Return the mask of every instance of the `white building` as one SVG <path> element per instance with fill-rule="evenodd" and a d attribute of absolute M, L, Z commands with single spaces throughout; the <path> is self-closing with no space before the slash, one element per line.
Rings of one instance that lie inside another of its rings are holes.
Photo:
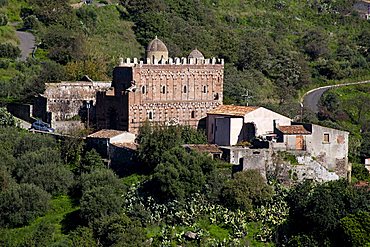
<path fill-rule="evenodd" d="M 208 112 L 207 113 L 207 135 L 209 143 L 213 143 L 222 146 L 231 146 L 243 141 L 249 141 L 256 137 L 268 137 L 274 135 L 274 124 L 286 125 L 290 125 L 291 119 L 282 115 L 262 107 L 226 105 L 222 105 Z"/>

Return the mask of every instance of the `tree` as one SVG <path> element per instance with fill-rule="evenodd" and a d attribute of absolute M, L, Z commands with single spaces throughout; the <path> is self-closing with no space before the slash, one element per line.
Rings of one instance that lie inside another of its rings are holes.
<path fill-rule="evenodd" d="M 368 210 L 368 204 L 370 201 L 370 196 L 368 192 L 368 188 L 360 189 L 353 187 L 343 180 L 338 180 L 316 185 L 312 182 L 305 182 L 295 187 L 288 195 L 287 202 L 289 207 L 288 232 L 283 238 L 289 239 L 293 236 L 297 236 L 303 234 L 311 236 L 318 242 L 319 246 L 323 246 L 327 242 L 334 246 L 341 245 L 343 240 L 338 238 L 338 232 L 340 229 L 340 220 L 350 214 Z"/>
<path fill-rule="evenodd" d="M 366 132 L 362 134 L 362 140 L 360 148 L 360 157 L 364 159 L 370 157 L 370 132 Z"/>
<path fill-rule="evenodd" d="M 303 48 L 304 52 L 308 55 L 314 60 L 322 56 L 326 55 L 329 51 L 328 46 L 328 42 L 329 38 L 328 37 L 324 32 L 323 30 L 319 29 L 312 29 L 308 31 L 307 31 L 302 38 L 301 42 L 303 43 Z"/>
<path fill-rule="evenodd" d="M 6 58 L 15 59 L 19 57 L 21 53 L 21 51 L 18 47 L 13 45 L 9 43 L 4 43 L 0 44 L 0 57 L 2 58 Z"/>
<path fill-rule="evenodd" d="M 162 154 L 166 151 L 181 144 L 181 133 L 178 128 L 172 126 L 168 127 L 160 126 L 150 126 L 150 122 L 145 122 L 141 127 L 137 138 L 139 143 L 138 156 L 139 160 L 143 162 L 147 166 L 143 169 L 147 172 L 153 171 L 156 166 L 161 162 L 162 158 Z"/>
<path fill-rule="evenodd" d="M 81 217 L 85 220 L 90 223 L 94 222 L 94 220 L 98 220 L 99 218 L 111 215 L 118 214 L 122 213 L 123 209 L 122 207 L 124 200 L 122 192 L 118 191 L 114 188 L 110 186 L 105 186 L 103 187 L 96 187 L 84 193 L 82 197 L 80 202 L 81 208 Z"/>
<path fill-rule="evenodd" d="M 146 240 L 145 236 L 145 232 L 141 225 L 139 221 L 132 221 L 130 218 L 123 214 L 118 215 L 114 215 L 105 217 L 95 223 L 93 227 L 97 237 L 100 243 L 104 246 L 128 246 L 126 247 L 142 246 Z"/>
<path fill-rule="evenodd" d="M 81 175 L 80 182 L 81 190 L 82 194 L 83 194 L 90 190 L 94 188 L 100 187 L 109 186 L 113 188 L 122 193 L 126 190 L 125 186 L 122 183 L 112 170 L 103 168 L 94 171 L 90 173 L 85 173 Z"/>
<path fill-rule="evenodd" d="M 367 170 L 363 164 L 359 164 L 356 163 L 352 164 L 352 176 L 355 180 L 353 181 L 369 181 L 370 183 L 370 174 L 368 170 Z"/>
<path fill-rule="evenodd" d="M 255 69 L 263 71 L 265 64 L 265 60 L 268 59 L 268 51 L 266 45 L 267 41 L 263 37 L 253 34 L 248 33 L 247 37 L 244 37 L 242 41 L 238 63 L 238 69 Z"/>
<path fill-rule="evenodd" d="M 95 240 L 94 237 L 93 232 L 91 228 L 84 227 L 80 227 L 75 230 L 69 233 L 70 245 L 70 246 L 75 247 L 97 247 L 98 245 Z"/>
<path fill-rule="evenodd" d="M 272 194 L 272 188 L 268 186 L 260 174 L 257 170 L 246 170 L 235 174 L 233 179 L 229 180 L 225 185 L 221 192 L 221 197 L 220 201 L 226 206 L 234 210 L 238 209 L 248 211 L 254 207 L 262 204 L 266 201 L 271 198 Z"/>
<path fill-rule="evenodd" d="M 98 170 L 105 168 L 104 162 L 103 161 L 101 157 L 95 149 L 93 149 L 87 152 L 86 152 L 81 161 L 80 165 L 77 169 L 79 174 L 84 173 L 91 173 Z"/>
<path fill-rule="evenodd" d="M 26 153 L 18 157 L 16 167 L 14 171 L 15 178 L 21 183 L 25 183 L 34 184 L 42 188 L 48 192 L 53 195 L 57 195 L 66 194 L 71 186 L 73 182 L 73 175 L 71 171 L 65 166 L 61 164 L 61 162 L 59 150 L 55 150 L 46 148 L 39 149 L 41 150 Z"/>
<path fill-rule="evenodd" d="M 368 246 L 370 243 L 370 235 L 368 234 L 370 230 L 370 213 L 361 211 L 355 214 L 351 214 L 345 217 L 340 220 L 340 225 L 341 229 L 344 233 L 345 246 L 355 246 L 353 247 Z"/>
<path fill-rule="evenodd" d="M 173 199 L 180 200 L 184 199 L 194 193 L 202 192 L 206 185 L 209 177 L 212 176 L 215 169 L 215 165 L 213 160 L 200 154 L 192 152 L 190 153 L 186 152 L 184 148 L 180 147 L 176 147 L 162 154 L 162 162 L 156 167 L 151 181 L 147 185 L 152 192 L 152 194 L 159 199 L 164 201 Z"/>
<path fill-rule="evenodd" d="M 5 227 L 13 227 L 26 225 L 32 221 L 37 217 L 43 215 L 47 211 L 49 207 L 49 203 L 50 195 L 46 192 L 40 188 L 34 185 L 30 184 L 19 184 L 21 185 L 16 185 L 7 190 L 0 193 L 0 226 Z"/>

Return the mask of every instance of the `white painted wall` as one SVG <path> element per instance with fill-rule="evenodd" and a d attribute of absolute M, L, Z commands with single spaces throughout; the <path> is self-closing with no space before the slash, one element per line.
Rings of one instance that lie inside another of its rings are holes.
<path fill-rule="evenodd" d="M 283 126 L 286 125 L 291 125 L 291 119 L 282 115 L 262 107 L 259 108 L 245 115 L 244 119 L 244 123 L 247 123 L 252 122 L 255 124 L 256 128 L 256 136 L 262 136 L 273 132 L 274 128 L 273 124 L 274 120 L 277 120 L 278 124 Z"/>
<path fill-rule="evenodd" d="M 324 127 L 317 125 L 312 125 L 312 135 L 307 137 L 306 141 L 307 151 L 313 155 L 317 157 L 321 157 L 321 160 L 328 169 L 334 169 L 336 165 L 338 159 L 344 159 L 348 160 L 348 142 L 349 144 L 348 132 L 342 131 L 335 129 Z M 324 142 L 324 135 L 325 133 L 329 134 L 329 143 Z"/>
<path fill-rule="evenodd" d="M 136 135 L 132 133 L 128 132 L 124 132 L 124 133 L 118 135 L 114 137 L 110 138 L 110 143 L 134 143 L 136 138 Z"/>
<path fill-rule="evenodd" d="M 243 124 L 243 118 L 230 118 L 230 145 L 236 145 L 240 140 L 240 135 L 242 135 Z"/>

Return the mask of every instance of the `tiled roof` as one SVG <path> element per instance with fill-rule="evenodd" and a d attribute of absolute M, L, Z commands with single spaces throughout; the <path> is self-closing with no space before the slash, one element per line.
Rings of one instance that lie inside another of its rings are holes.
<path fill-rule="evenodd" d="M 203 153 L 222 153 L 222 152 L 217 145 L 213 144 L 184 144 L 186 145 L 182 145 L 186 148 L 188 148 L 195 151 Z"/>
<path fill-rule="evenodd" d="M 303 125 L 292 125 L 290 126 L 278 126 L 277 129 L 278 129 L 284 134 L 310 134 L 312 133 L 305 129 Z"/>
<path fill-rule="evenodd" d="M 108 129 L 104 129 L 89 135 L 88 137 L 95 138 L 111 138 L 121 134 L 126 133 L 123 131 Z"/>
<path fill-rule="evenodd" d="M 135 150 L 137 150 L 138 146 L 138 144 L 134 143 L 112 143 L 112 145 L 120 148 L 125 148 Z"/>
<path fill-rule="evenodd" d="M 221 105 L 216 108 L 208 112 L 207 113 L 207 114 L 218 115 L 224 115 L 239 116 L 243 116 L 248 113 L 253 111 L 259 108 L 260 107 L 249 106 L 245 106 L 227 105 Z"/>

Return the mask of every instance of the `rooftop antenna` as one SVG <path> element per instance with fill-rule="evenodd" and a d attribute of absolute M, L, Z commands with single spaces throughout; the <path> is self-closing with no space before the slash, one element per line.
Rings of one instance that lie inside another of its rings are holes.
<path fill-rule="evenodd" d="M 241 95 L 246 101 L 247 102 L 247 106 L 249 106 L 249 99 L 253 98 L 254 97 L 249 94 L 249 90 L 247 88 L 246 93 L 246 94 Z"/>

